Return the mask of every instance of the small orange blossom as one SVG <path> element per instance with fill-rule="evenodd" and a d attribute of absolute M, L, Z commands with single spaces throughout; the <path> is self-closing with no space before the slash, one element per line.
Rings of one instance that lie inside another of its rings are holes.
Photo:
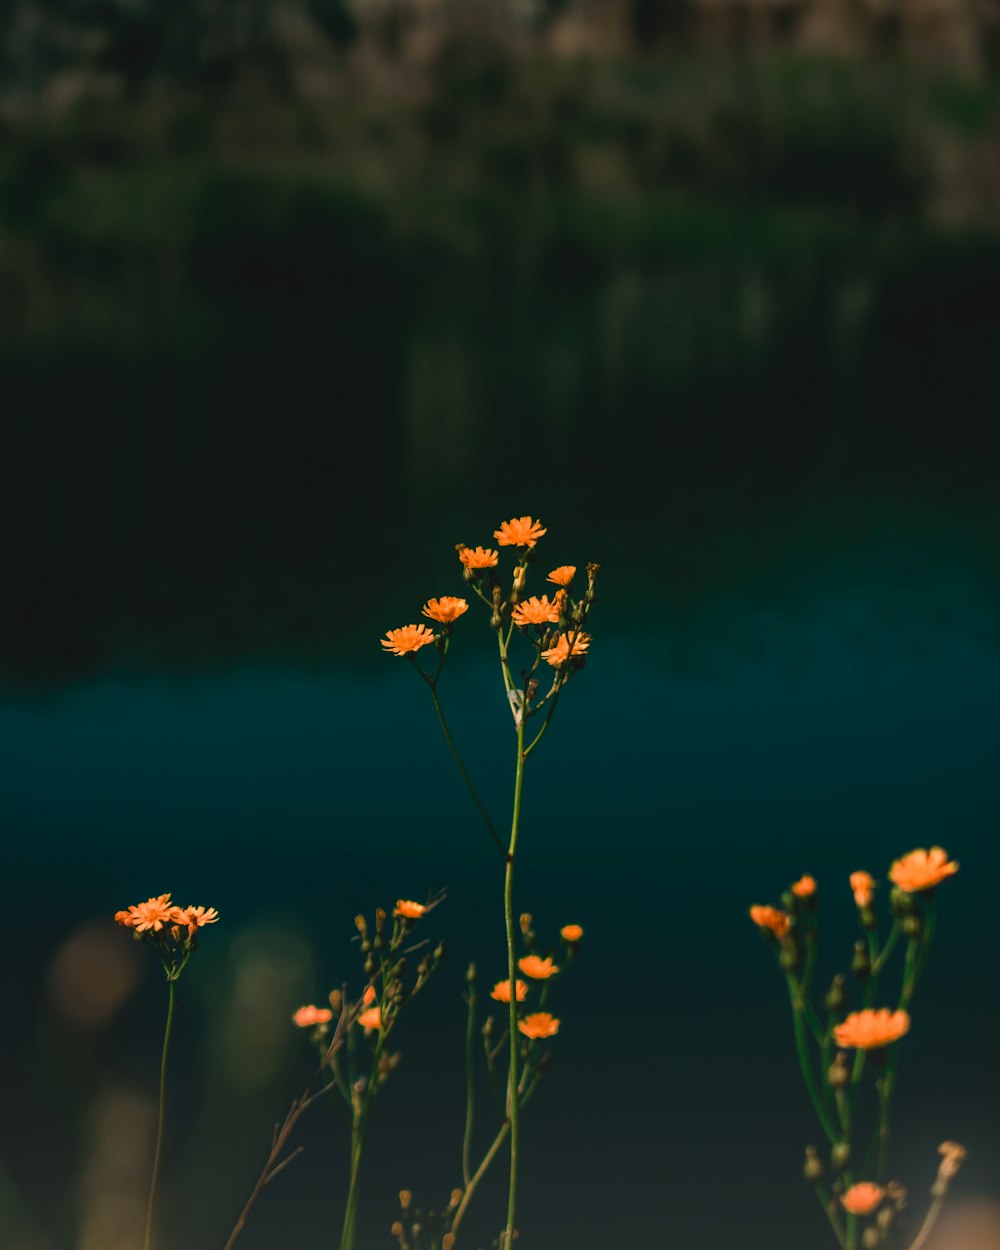
<path fill-rule="evenodd" d="M 457 548 L 460 560 L 465 567 L 472 570 L 494 567 L 498 565 L 498 552 L 479 546 L 472 548 L 460 543 Z"/>
<path fill-rule="evenodd" d="M 357 1017 L 357 1023 L 364 1028 L 366 1032 L 382 1028 L 381 1010 L 379 1006 L 372 1006 L 361 1012 Z"/>
<path fill-rule="evenodd" d="M 541 1039 L 553 1036 L 558 1032 L 560 1021 L 549 1012 L 536 1012 L 528 1015 L 518 1022 L 518 1029 L 525 1036 L 532 1039 Z"/>
<path fill-rule="evenodd" d="M 439 598 L 430 598 L 422 609 L 422 614 L 442 624 L 448 624 L 452 623 L 468 610 L 468 602 L 464 598 L 453 596 L 443 596 Z"/>
<path fill-rule="evenodd" d="M 864 1050 L 880 1048 L 896 1041 L 908 1032 L 910 1027 L 910 1017 L 905 1010 L 867 1009 L 849 1014 L 843 1022 L 833 1028 L 837 1046 Z"/>
<path fill-rule="evenodd" d="M 949 862 L 947 853 L 942 847 L 933 847 L 928 851 L 922 848 L 913 851 L 894 862 L 890 870 L 889 876 L 898 887 L 908 893 L 918 892 L 932 888 L 959 870 L 959 864 L 953 861 Z"/>
<path fill-rule="evenodd" d="M 490 994 L 491 998 L 499 1002 L 510 1003 L 510 979 L 497 982 Z M 522 1001 L 526 998 L 529 986 L 518 978 L 515 983 L 516 987 L 516 1001 Z"/>
<path fill-rule="evenodd" d="M 531 954 L 518 959 L 518 967 L 525 975 L 533 979 L 547 979 L 560 970 L 549 957 L 544 958 Z"/>
<path fill-rule="evenodd" d="M 413 920 L 421 918 L 427 910 L 427 906 L 411 900 L 398 899 L 394 911 L 395 915 L 406 919 Z"/>
<path fill-rule="evenodd" d="M 789 927 L 789 918 L 788 914 L 771 906 L 759 905 L 750 906 L 749 913 L 750 918 L 759 928 L 766 929 L 773 933 L 776 937 L 781 938 L 787 934 Z"/>
<path fill-rule="evenodd" d="M 532 548 L 547 531 L 540 522 L 528 515 L 502 522 L 499 529 L 494 531 L 494 535 L 500 546 L 523 546 Z"/>
<path fill-rule="evenodd" d="M 571 655 L 575 657 L 583 654 L 588 650 L 591 640 L 591 636 L 582 631 L 578 631 L 573 636 L 572 647 L 567 634 L 562 634 L 554 644 L 541 653 L 543 659 L 554 668 L 560 667 L 568 661 Z"/>
<path fill-rule="evenodd" d="M 550 600 L 546 594 L 540 597 L 530 597 L 513 609 L 512 620 L 517 626 L 524 626 L 532 624 L 555 623 L 559 621 L 559 603 Z"/>
<path fill-rule="evenodd" d="M 425 624 L 412 624 L 387 631 L 386 638 L 381 640 L 381 645 L 387 650 L 398 656 L 402 656 L 410 652 L 414 652 L 426 645 L 435 641 L 436 636 Z"/>
<path fill-rule="evenodd" d="M 858 908 L 865 908 L 871 905 L 875 883 L 874 879 L 871 874 L 865 871 L 856 871 L 850 875 L 850 884 L 854 894 L 855 902 Z"/>
<path fill-rule="evenodd" d="M 320 1008 L 314 1005 L 307 1005 L 299 1008 L 292 1016 L 293 1023 L 300 1028 L 305 1028 L 327 1023 L 332 1019 L 332 1010 L 325 1008 Z"/>
<path fill-rule="evenodd" d="M 560 566 L 548 573 L 547 580 L 561 587 L 567 587 L 571 582 L 576 572 L 576 566 L 568 565 L 564 566 Z"/>
<path fill-rule="evenodd" d="M 804 875 L 791 886 L 791 892 L 798 897 L 806 898 L 816 894 L 817 884 L 814 878 L 809 875 Z"/>
<path fill-rule="evenodd" d="M 872 1182 L 865 1181 L 855 1183 L 841 1196 L 840 1201 L 845 1210 L 854 1215 L 866 1216 L 872 1213 L 882 1201 L 885 1195 L 885 1189 L 881 1186 Z"/>
<path fill-rule="evenodd" d="M 575 943 L 582 939 L 584 932 L 583 928 L 578 924 L 567 924 L 561 928 L 560 935 L 566 942 Z"/>

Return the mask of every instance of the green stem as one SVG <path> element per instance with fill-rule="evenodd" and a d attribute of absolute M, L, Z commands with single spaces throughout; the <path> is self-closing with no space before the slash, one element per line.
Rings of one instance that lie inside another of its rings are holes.
<path fill-rule="evenodd" d="M 520 819 L 525 758 L 524 747 L 524 720 L 522 716 L 517 726 L 517 754 L 510 844 L 507 853 L 504 897 L 508 963 L 508 978 L 510 986 L 509 1007 L 509 1026 L 508 1115 L 510 1122 L 510 1170 L 506 1226 L 501 1250 L 512 1250 L 516 1213 L 518 1152 L 519 1146 L 519 1115 L 518 1062 L 519 1040 L 516 987 L 515 926 L 513 895 L 514 866 Z"/>
<path fill-rule="evenodd" d="M 466 1066 L 466 1115 L 462 1154 L 462 1166 L 463 1186 L 468 1186 L 471 1173 L 471 1150 L 474 1120 L 474 1064 L 476 991 L 475 980 L 469 979 L 465 1058 Z"/>
<path fill-rule="evenodd" d="M 804 1005 L 801 988 L 790 973 L 787 978 L 793 1013 L 793 1021 L 796 1045 L 800 1067 L 807 1090 L 820 1123 L 831 1144 L 836 1143 L 839 1139 L 830 1119 L 819 1092 L 809 1057 Z"/>
<path fill-rule="evenodd" d="M 169 1045 L 172 1031 L 175 1003 L 175 978 L 168 974 L 168 1006 L 161 1057 L 160 1074 L 158 1125 L 151 1181 L 148 1201 L 144 1250 L 151 1250 L 154 1209 L 162 1149 L 164 1130 L 166 1075 Z"/>
<path fill-rule="evenodd" d="M 537 746 L 545 733 L 551 721 L 558 702 L 558 693 L 550 705 L 541 727 L 535 737 L 525 750 L 525 757 L 526 759 Z"/>
<path fill-rule="evenodd" d="M 425 675 L 432 697 L 443 734 L 468 791 L 490 835 L 503 854 L 505 850 L 502 840 L 495 829 L 466 769 L 449 730 L 435 683 Z"/>
<path fill-rule="evenodd" d="M 844 1232 L 837 1217 L 835 1208 L 830 1193 L 823 1184 L 815 1183 L 813 1189 L 830 1223 L 839 1244 L 843 1250 L 847 1250 Z"/>
<path fill-rule="evenodd" d="M 892 1045 L 886 1061 L 886 1068 L 881 1078 L 879 1094 L 878 1161 L 876 1177 L 879 1183 L 883 1182 L 887 1171 L 890 1134 L 890 1123 L 891 1101 L 896 1074 L 898 1046 Z"/>

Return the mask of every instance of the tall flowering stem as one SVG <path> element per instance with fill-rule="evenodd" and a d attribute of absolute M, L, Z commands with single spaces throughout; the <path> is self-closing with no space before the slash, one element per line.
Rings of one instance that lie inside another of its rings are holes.
<path fill-rule="evenodd" d="M 147 1209 L 144 1250 L 151 1250 L 153 1243 L 154 1216 L 164 1136 L 166 1097 L 166 1076 L 175 1009 L 175 986 L 197 946 L 200 929 L 219 921 L 217 910 L 201 906 L 179 907 L 171 902 L 171 893 L 151 897 L 142 903 L 131 905 L 115 914 L 115 922 L 132 931 L 134 939 L 148 946 L 161 962 L 168 985 L 168 1001 L 160 1064 L 157 1131 Z"/>
<path fill-rule="evenodd" d="M 959 869 L 940 847 L 915 851 L 894 862 L 889 870 L 892 923 L 884 945 L 880 943 L 875 878 L 861 870 L 849 877 L 862 935 L 855 943 L 850 967 L 858 1004 L 852 1011 L 847 976 L 836 974 L 825 997 L 827 1023 L 822 1027 L 808 994 L 818 954 L 818 891 L 816 881 L 808 875 L 791 885 L 782 897 L 782 908 L 754 905 L 749 915 L 771 947 L 788 984 L 799 1068 L 829 1153 L 826 1162 L 812 1145 L 807 1149 L 804 1172 L 825 1211 L 841 1250 L 870 1250 L 887 1244 L 895 1214 L 904 1205 L 901 1187 L 888 1179 L 891 1112 L 899 1061 L 900 1041 L 910 1030 L 910 1009 L 935 930 L 935 888 Z M 901 937 L 907 939 L 895 1007 L 883 1007 L 882 981 Z M 865 1150 L 858 1145 L 858 1124 L 867 1122 L 858 1112 L 867 1072 L 874 1073 L 874 1128 Z"/>
<path fill-rule="evenodd" d="M 546 528 L 530 515 L 505 520 L 493 533 L 498 548 L 514 547 L 517 557 L 510 583 L 503 585 L 499 572 L 500 552 L 493 548 L 456 546 L 466 587 L 488 609 L 490 627 L 496 636 L 504 693 L 513 719 L 516 742 L 514 785 L 509 839 L 505 846 L 489 817 L 457 749 L 442 708 L 438 686 L 457 620 L 468 611 L 468 600 L 448 595 L 427 600 L 421 614 L 442 628 L 438 634 L 422 623 L 389 630 L 380 645 L 391 654 L 407 658 L 428 685 L 445 740 L 488 832 L 504 856 L 504 920 L 507 962 L 507 1092 L 497 1091 L 506 1118 L 479 1168 L 472 1171 L 473 1090 L 470 1077 L 471 1033 L 475 990 L 470 981 L 466 1047 L 467 1065 L 467 1117 L 462 1153 L 464 1193 L 448 1207 L 453 1221 L 442 1250 L 451 1250 L 455 1232 L 482 1174 L 509 1135 L 509 1189 L 501 1250 L 511 1250 L 516 1231 L 521 1106 L 532 1085 L 524 1085 L 531 1064 L 530 1045 L 526 1050 L 525 1073 L 520 1072 L 522 1036 L 534 1042 L 555 1035 L 559 1022 L 546 1011 L 519 1018 L 516 955 L 517 929 L 514 892 L 526 762 L 546 734 L 564 686 L 584 667 L 592 638 L 583 629 L 596 596 L 597 564 L 587 564 L 585 590 L 575 598 L 570 593 L 577 566 L 561 565 L 547 574 L 548 590 L 539 596 L 526 594 L 528 572 Z M 423 648 L 434 646 L 439 659 L 431 672 L 424 669 L 416 657 Z M 492 1084 L 495 1063 L 504 1042 L 494 1047 L 486 1040 L 487 1062 Z M 511 656 L 514 642 L 527 653 L 524 667 L 515 667 Z M 529 720 L 538 714 L 541 724 L 529 733 Z M 552 674 L 544 693 L 542 674 Z M 568 944 L 579 939 L 564 936 Z"/>
<path fill-rule="evenodd" d="M 157 1133 L 147 1209 L 144 1250 L 152 1250 L 154 1212 L 163 1142 L 166 1098 L 166 1078 L 168 1057 L 174 1014 L 176 977 L 168 977 L 168 1004 L 161 1056 L 159 1088 Z"/>

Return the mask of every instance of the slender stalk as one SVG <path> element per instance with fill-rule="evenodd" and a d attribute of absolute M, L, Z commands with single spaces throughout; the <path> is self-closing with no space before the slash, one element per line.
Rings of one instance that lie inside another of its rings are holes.
<path fill-rule="evenodd" d="M 515 939 L 513 895 L 514 867 L 520 820 L 525 759 L 524 744 L 524 717 L 517 723 L 517 754 L 510 844 L 507 853 L 504 896 L 508 962 L 508 977 L 510 986 L 509 1027 L 508 1115 L 510 1122 L 510 1170 L 506 1226 L 502 1244 L 503 1250 L 512 1250 L 516 1213 L 518 1152 L 519 1146 L 519 1114 L 518 1063 L 519 1037 L 517 1013 Z"/>
<path fill-rule="evenodd" d="M 161 1057 L 160 1073 L 158 1123 L 156 1142 L 147 1210 L 144 1250 L 151 1250 L 153 1240 L 152 1235 L 155 1202 L 162 1149 L 164 1131 L 166 1075 L 169 1046 L 172 1030 L 175 1005 L 175 978 L 168 973 L 168 1006 Z"/>
<path fill-rule="evenodd" d="M 837 1217 L 834 1205 L 828 1190 L 821 1183 L 816 1183 L 813 1187 L 818 1200 L 828 1218 L 839 1245 L 846 1250 L 846 1244 L 844 1232 Z"/>
<path fill-rule="evenodd" d="M 465 1053 L 466 1073 L 466 1114 L 462 1153 L 462 1167 L 463 1185 L 468 1188 L 471 1172 L 471 1151 L 474 1120 L 474 1098 L 475 1088 L 474 1073 L 476 984 L 471 968 L 468 983 L 468 1004 Z"/>
<path fill-rule="evenodd" d="M 352 1132 L 349 1188 L 340 1245 L 340 1250 L 353 1250 L 355 1235 L 356 1216 L 360 1185 L 360 1175 L 365 1133 L 377 1082 L 377 1077 L 385 1036 L 384 1029 L 379 1029 L 368 1081 L 363 1098 L 359 1097 L 355 1107 Z M 383 965 L 383 975 L 387 976 Z"/>
<path fill-rule="evenodd" d="M 457 1235 L 457 1230 L 464 1216 L 466 1210 L 481 1180 L 502 1146 L 510 1131 L 510 1122 L 505 1120 L 476 1171 L 466 1183 L 463 1196 L 451 1225 L 451 1232 Z"/>
<path fill-rule="evenodd" d="M 490 835 L 502 853 L 506 853 L 503 842 L 495 829 L 467 771 L 455 744 L 446 721 L 435 681 L 423 674 L 428 684 L 443 734 L 468 791 Z"/>
<path fill-rule="evenodd" d="M 836 1143 L 839 1139 L 830 1119 L 818 1089 L 809 1056 L 804 1005 L 801 988 L 791 974 L 787 978 L 793 1014 L 793 1021 L 797 1053 L 804 1081 L 818 1119 L 831 1144 Z"/>

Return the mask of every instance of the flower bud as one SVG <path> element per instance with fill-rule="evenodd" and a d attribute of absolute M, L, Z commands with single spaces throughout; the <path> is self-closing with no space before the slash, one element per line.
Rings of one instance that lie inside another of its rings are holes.
<path fill-rule="evenodd" d="M 923 931 L 923 923 L 919 915 L 915 914 L 906 914 L 902 920 L 902 931 L 905 936 L 911 940 L 919 938 Z"/>
<path fill-rule="evenodd" d="M 435 948 L 434 953 L 434 961 L 437 962 L 441 961 L 444 957 L 445 953 L 445 944 L 442 939 Z"/>
<path fill-rule="evenodd" d="M 471 962 L 468 966 L 466 974 L 466 980 L 469 985 L 474 984 L 477 979 L 477 970 L 475 962 Z"/>
<path fill-rule="evenodd" d="M 399 1202 L 402 1210 L 407 1211 L 410 1207 L 412 1200 L 412 1192 L 405 1189 L 399 1192 Z"/>
<path fill-rule="evenodd" d="M 378 933 L 382 932 L 387 913 L 383 908 L 377 908 L 375 913 L 376 929 Z"/>
<path fill-rule="evenodd" d="M 834 1089 L 843 1089 L 850 1083 L 851 1073 L 847 1060 L 847 1053 L 841 1049 L 836 1055 L 828 1071 L 827 1077 L 830 1087 Z"/>
<path fill-rule="evenodd" d="M 882 1244 L 882 1237 L 879 1228 L 875 1225 L 870 1225 L 863 1231 L 861 1242 L 863 1250 L 875 1250 Z"/>
<path fill-rule="evenodd" d="M 797 944 L 790 938 L 787 938 L 782 941 L 779 952 L 779 964 L 783 971 L 790 972 L 794 972 L 798 966 L 799 958 L 799 952 Z"/>
<path fill-rule="evenodd" d="M 450 1232 L 443 1237 L 441 1244 L 441 1250 L 452 1250 L 456 1243 L 456 1236 Z"/>
<path fill-rule="evenodd" d="M 859 921 L 863 929 L 867 930 L 871 930 L 875 928 L 877 924 L 877 919 L 874 909 L 870 906 L 864 906 L 859 911 Z"/>
<path fill-rule="evenodd" d="M 851 970 L 859 979 L 866 980 L 870 976 L 871 968 L 867 945 L 861 941 L 855 942 Z"/>
<path fill-rule="evenodd" d="M 822 1179 L 824 1172 L 824 1167 L 815 1146 L 807 1146 L 805 1154 L 805 1160 L 803 1168 L 805 1179 L 811 1182 L 816 1182 Z"/>
<path fill-rule="evenodd" d="M 825 999 L 825 1005 L 831 1013 L 838 1014 L 842 1011 L 846 1003 L 845 980 L 844 975 L 839 973 L 834 976 Z"/>
<path fill-rule="evenodd" d="M 901 917 L 913 913 L 916 907 L 915 899 L 912 895 L 894 886 L 890 894 L 890 904 L 894 915 Z"/>
<path fill-rule="evenodd" d="M 336 989 L 331 991 L 328 996 L 330 1007 L 335 1014 L 339 1014 L 342 1004 L 342 992 Z"/>
<path fill-rule="evenodd" d="M 835 1171 L 839 1172 L 844 1170 L 847 1166 L 850 1160 L 851 1151 L 849 1143 L 845 1141 L 841 1141 L 834 1144 L 831 1150 L 831 1165 Z"/>

